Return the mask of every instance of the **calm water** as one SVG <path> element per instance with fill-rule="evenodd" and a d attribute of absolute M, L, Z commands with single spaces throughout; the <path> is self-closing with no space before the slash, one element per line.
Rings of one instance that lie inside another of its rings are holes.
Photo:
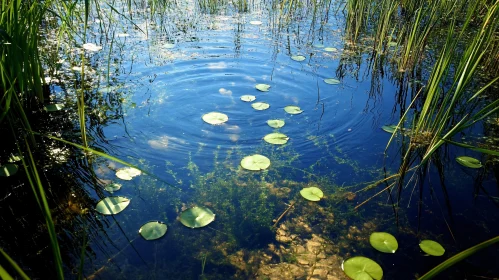
<path fill-rule="evenodd" d="M 413 279 L 459 251 L 497 235 L 498 208 L 486 197 L 473 198 L 472 192 L 478 173 L 456 165 L 453 155 L 469 152 L 453 149 L 445 158 L 445 183 L 450 196 L 448 202 L 444 199 L 438 174 L 433 170 L 428 174 L 429 182 L 424 184 L 421 225 L 418 235 L 418 182 L 410 183 L 404 192 L 398 229 L 388 195 L 382 194 L 354 212 L 354 207 L 381 190 L 386 184 L 366 192 L 356 192 L 384 177 L 384 165 L 388 174 L 396 172 L 399 159 L 399 143 L 395 142 L 384 157 L 385 146 L 390 137 L 380 126 L 397 122 L 400 115 L 396 84 L 387 67 L 385 78 L 371 76 L 366 52 L 352 52 L 349 43 L 343 39 L 345 23 L 341 12 L 333 12 L 335 5 L 331 5 L 329 15 L 321 15 L 321 21 L 312 22 L 310 10 L 299 10 L 289 23 L 277 22 L 277 16 L 262 3 L 241 14 L 229 10 L 217 15 L 202 14 L 186 4 L 163 15 L 164 19 L 145 19 L 142 12 L 134 15 L 135 26 L 129 24 L 109 29 L 114 31 L 113 50 L 95 20 L 91 26 L 93 34 L 88 41 L 104 47 L 100 52 L 88 53 L 89 65 L 95 70 L 88 102 L 94 105 L 89 116 L 90 133 L 96 146 L 149 172 L 128 181 L 118 179 L 114 173 L 121 165 L 99 158 L 93 165 L 99 179 L 121 183 L 123 188 L 113 194 L 89 192 L 96 202 L 103 196 L 118 195 L 132 199 L 130 205 L 122 212 L 112 217 L 91 213 L 103 225 L 92 230 L 84 270 L 85 276 L 95 279 L 347 279 L 339 267 L 342 261 L 352 256 L 364 255 L 377 261 L 384 270 L 385 279 Z M 490 257 L 499 252 L 493 248 L 482 252 L 441 277 L 447 279 L 474 279 L 479 276 L 497 277 L 499 273 Z M 216 215 L 215 221 L 206 228 L 187 229 L 177 219 L 180 211 L 195 205 L 209 207 Z M 387 231 L 398 237 L 399 249 L 394 255 L 376 252 L 369 244 L 369 235 L 375 231 Z M 138 229 L 151 219 L 167 223 L 168 231 L 163 238 L 147 242 L 138 235 Z M 255 153 L 267 156 L 271 162 L 269 169 L 261 172 L 244 171 L 239 164 L 242 158 Z M 275 130 L 265 123 L 270 119 L 283 119 L 287 124 L 278 130 L 290 138 L 286 145 L 270 145 L 261 138 Z M 439 241 L 448 250 L 443 257 L 427 257 L 417 246 L 422 238 Z M 299 194 L 302 187 L 319 186 L 324 192 L 326 198 L 317 203 L 306 202 Z M 229 119 L 226 123 L 214 126 L 204 122 L 201 117 L 211 111 L 225 113 Z M 258 111 L 239 98 L 247 93 L 270 105 L 270 109 Z M 294 201 L 296 206 L 272 229 L 273 221 Z M 304 112 L 297 115 L 287 114 L 283 108 L 288 105 L 298 105 Z M 59 99 L 73 96 L 72 91 L 56 88 Z M 259 92 L 254 86 L 260 83 L 271 85 L 269 92 Z M 330 85 L 323 82 L 327 78 L 341 79 L 339 85 Z M 484 187 L 488 189 L 497 183 L 491 178 L 485 178 Z M 303 55 L 306 59 L 301 62 L 290 59 L 294 55 Z M 148 31 L 146 36 L 137 27 Z M 250 21 L 262 21 L 258 26 Z"/>

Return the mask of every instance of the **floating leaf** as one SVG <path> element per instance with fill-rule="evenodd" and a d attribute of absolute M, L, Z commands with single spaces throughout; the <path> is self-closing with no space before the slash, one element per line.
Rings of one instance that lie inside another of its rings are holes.
<path fill-rule="evenodd" d="M 260 25 L 263 23 L 261 21 L 255 20 L 254 21 L 250 21 L 250 24 L 253 25 Z"/>
<path fill-rule="evenodd" d="M 256 103 L 252 103 L 251 106 L 256 110 L 265 110 L 269 108 L 271 106 L 267 103 L 263 102 L 254 102 Z"/>
<path fill-rule="evenodd" d="M 169 49 L 175 48 L 176 45 L 172 43 L 165 43 L 163 46 L 164 48 Z"/>
<path fill-rule="evenodd" d="M 228 116 L 225 114 L 217 112 L 211 112 L 202 116 L 202 119 L 207 123 L 214 125 L 218 125 L 224 123 L 228 121 Z"/>
<path fill-rule="evenodd" d="M 465 156 L 460 156 L 456 158 L 456 161 L 460 164 L 466 167 L 473 168 L 481 168 L 482 166 L 481 162 L 477 159 L 471 157 Z"/>
<path fill-rule="evenodd" d="M 307 58 L 301 55 L 294 55 L 296 56 L 292 56 L 291 59 L 299 62 L 303 61 Z"/>
<path fill-rule="evenodd" d="M 331 85 L 336 85 L 341 83 L 340 80 L 333 78 L 326 78 L 328 79 L 324 79 L 324 82 Z"/>
<path fill-rule="evenodd" d="M 272 120 L 268 120 L 267 123 L 270 127 L 275 128 L 280 128 L 284 126 L 285 125 L 285 121 L 284 120 L 274 119 Z"/>
<path fill-rule="evenodd" d="M 86 50 L 93 52 L 96 52 L 101 50 L 102 48 L 102 46 L 97 46 L 96 44 L 92 43 L 85 43 L 84 45 L 83 43 L 83 48 Z"/>
<path fill-rule="evenodd" d="M 324 48 L 324 45 L 319 43 L 320 44 L 314 44 L 313 47 L 318 48 Z"/>
<path fill-rule="evenodd" d="M 254 87 L 258 90 L 263 92 L 267 92 L 269 90 L 270 86 L 271 85 L 265 84 L 258 84 Z"/>
<path fill-rule="evenodd" d="M 244 95 L 240 97 L 241 100 L 247 102 L 251 102 L 257 99 L 256 98 L 254 95 Z"/>
<path fill-rule="evenodd" d="M 270 160 L 266 157 L 262 155 L 256 154 L 255 155 L 247 156 L 242 159 L 240 165 L 245 169 L 249 170 L 258 171 L 266 169 L 270 166 Z"/>
<path fill-rule="evenodd" d="M 422 250 L 429 255 L 434 256 L 441 256 L 445 253 L 445 249 L 438 243 L 434 241 L 430 240 L 423 240 L 419 245 Z"/>
<path fill-rule="evenodd" d="M 209 208 L 196 206 L 182 212 L 180 216 L 180 222 L 187 227 L 194 228 L 204 227 L 214 221 L 215 215 Z"/>
<path fill-rule="evenodd" d="M 144 239 L 149 240 L 153 240 L 158 239 L 165 235 L 165 234 L 167 230 L 167 226 L 165 223 L 158 221 L 150 221 L 142 226 L 139 230 L 139 233 Z"/>
<path fill-rule="evenodd" d="M 107 197 L 99 201 L 96 206 L 95 210 L 100 213 L 104 215 L 111 215 L 116 214 L 122 211 L 129 205 L 130 201 L 128 198 L 119 196 L 114 196 L 116 197 Z"/>
<path fill-rule="evenodd" d="M 388 233 L 384 232 L 373 232 L 370 236 L 370 244 L 377 250 L 386 253 L 395 253 L 395 252 L 398 248 L 398 243 L 395 237 L 392 235 Z"/>
<path fill-rule="evenodd" d="M 289 137 L 284 134 L 280 133 L 269 133 L 271 134 L 267 134 L 264 138 L 265 141 L 271 144 L 275 144 L 279 145 L 286 144 L 289 139 Z"/>
<path fill-rule="evenodd" d="M 45 105 L 43 109 L 47 112 L 52 112 L 62 110 L 60 109 L 64 108 L 64 104 L 48 104 L 46 105 Z"/>
<path fill-rule="evenodd" d="M 319 201 L 324 195 L 321 189 L 320 189 L 316 187 L 309 187 L 307 188 L 303 188 L 300 192 L 301 195 L 306 199 L 312 201 Z"/>
<path fill-rule="evenodd" d="M 342 269 L 346 275 L 355 280 L 359 280 L 374 279 L 378 280 L 382 279 L 383 275 L 383 271 L 381 267 L 374 261 L 368 258 L 360 256 L 356 256 L 346 260 L 342 264 Z"/>
<path fill-rule="evenodd" d="M 323 49 L 328 52 L 333 52 L 337 51 L 337 48 L 331 47 L 327 47 Z"/>
<path fill-rule="evenodd" d="M 117 170 L 116 175 L 119 178 L 123 180 L 132 180 L 134 176 L 135 177 L 141 175 L 141 171 L 135 168 L 130 167 L 126 167 Z"/>
<path fill-rule="evenodd" d="M 3 177 L 8 177 L 13 175 L 18 172 L 18 167 L 16 164 L 8 163 L 0 167 L 0 176 Z"/>
<path fill-rule="evenodd" d="M 107 191 L 113 193 L 111 192 L 118 191 L 120 188 L 121 190 L 122 185 L 117 183 L 110 183 L 112 184 L 108 184 L 103 188 Z"/>
<path fill-rule="evenodd" d="M 290 106 L 286 106 L 284 109 L 287 113 L 295 115 L 295 114 L 299 114 L 303 112 L 300 107 L 293 105 L 288 105 Z"/>
<path fill-rule="evenodd" d="M 381 127 L 384 131 L 389 133 L 393 134 L 393 132 L 395 132 L 397 126 L 395 125 L 385 125 Z"/>

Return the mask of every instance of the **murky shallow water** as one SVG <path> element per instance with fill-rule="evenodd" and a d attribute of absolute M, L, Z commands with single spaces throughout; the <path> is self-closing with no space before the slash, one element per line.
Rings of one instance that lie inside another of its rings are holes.
<path fill-rule="evenodd" d="M 95 170 L 100 179 L 121 183 L 123 188 L 113 194 L 132 199 L 128 208 L 111 218 L 94 213 L 104 224 L 88 242 L 91 250 L 85 263 L 84 275 L 99 279 L 233 279 L 346 279 L 340 268 L 341 261 L 351 256 L 362 255 L 372 258 L 383 267 L 387 279 L 410 279 L 422 274 L 445 259 L 425 257 L 417 246 L 420 239 L 435 239 L 448 249 L 446 257 L 491 237 L 497 230 L 497 209 L 486 200 L 479 200 L 480 207 L 475 206 L 471 196 L 474 178 L 470 172 L 464 172 L 449 156 L 447 184 L 451 194 L 452 217 L 448 216 L 436 174 L 428 174 L 433 183 L 425 189 L 421 233 L 417 236 L 417 196 L 407 196 L 401 218 L 401 226 L 397 229 L 389 199 L 383 194 L 356 212 L 352 208 L 378 191 L 353 194 L 372 182 L 383 178 L 383 153 L 390 135 L 380 129 L 382 125 L 396 122 L 396 87 L 390 77 L 378 81 L 378 94 L 372 94 L 373 78 L 368 70 L 367 56 L 349 53 L 349 44 L 342 39 L 344 23 L 340 14 L 331 15 L 320 25 L 311 26 L 308 16 L 279 27 L 265 9 L 255 9 L 245 14 L 201 15 L 185 9 L 170 22 L 154 25 L 142 19 L 136 19 L 137 26 L 148 29 L 147 36 L 136 29 L 115 30 L 130 36 L 116 36 L 110 56 L 110 88 L 106 88 L 107 56 L 111 46 L 97 34 L 94 42 L 105 47 L 101 52 L 90 55 L 91 66 L 98 70 L 100 83 L 92 96 L 100 96 L 108 105 L 96 110 L 108 116 L 119 110 L 119 118 L 90 126 L 97 143 L 111 154 L 138 166 L 154 175 L 141 175 L 130 181 L 120 181 L 113 173 L 119 166 L 104 160 L 97 161 Z M 209 228 L 187 229 L 177 219 L 181 210 L 194 205 L 208 206 L 217 216 Z M 377 252 L 369 246 L 369 235 L 374 231 L 389 231 L 399 239 L 399 251 L 391 256 Z M 497 271 L 487 258 L 495 250 L 489 250 L 445 277 L 459 278 L 463 271 L 476 275 L 489 275 Z M 155 241 L 145 241 L 138 234 L 139 227 L 151 219 L 167 223 L 168 231 L 164 237 Z M 287 125 L 278 130 L 290 137 L 289 143 L 282 146 L 268 144 L 261 139 L 273 130 L 265 122 L 270 119 L 284 119 Z M 267 156 L 271 161 L 270 169 L 260 172 L 244 171 L 239 165 L 241 158 L 256 153 Z M 317 203 L 305 202 L 298 193 L 306 186 L 320 186 L 327 198 Z M 202 115 L 214 111 L 225 113 L 230 118 L 225 124 L 214 126 L 203 122 Z M 269 110 L 257 111 L 239 97 L 247 94 L 256 95 L 256 100 L 270 103 Z M 387 164 L 395 172 L 398 155 L 396 148 L 388 151 Z M 298 115 L 287 114 L 283 109 L 286 105 L 298 105 L 304 112 Z M 294 208 L 272 229 L 273 221 L 294 202 Z M 254 86 L 263 82 L 272 86 L 268 92 L 257 91 Z M 453 241 L 445 222 L 451 223 L 459 247 Z M 340 78 L 340 85 L 325 84 L 325 78 Z M 302 62 L 292 61 L 291 56 L 300 54 L 307 58 Z M 113 107 L 110 100 L 119 100 L 119 106 Z M 254 20 L 262 21 L 261 25 L 250 24 Z M 478 222 L 473 216 L 484 217 Z M 326 47 L 337 48 L 326 52 Z"/>

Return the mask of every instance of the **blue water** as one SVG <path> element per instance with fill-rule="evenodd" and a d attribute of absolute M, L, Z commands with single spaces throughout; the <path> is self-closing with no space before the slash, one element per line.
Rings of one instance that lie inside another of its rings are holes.
<path fill-rule="evenodd" d="M 98 160 L 102 178 L 122 183 L 124 188 L 113 194 L 130 198 L 131 202 L 127 209 L 111 218 L 93 214 L 108 223 L 90 243 L 93 253 L 85 263 L 85 274 L 108 279 L 201 279 L 203 254 L 209 254 L 204 272 L 207 279 L 253 279 L 257 277 L 230 261 L 240 250 L 246 254 L 245 261 L 257 271 L 259 262 L 249 264 L 248 255 L 261 255 L 272 244 L 280 244 L 268 228 L 293 199 L 300 199 L 299 189 L 317 182 L 328 198 L 317 205 L 335 215 L 334 221 L 311 218 L 318 214 L 307 212 L 308 207 L 300 206 L 281 221 L 293 224 L 292 219 L 304 215 L 316 234 L 336 244 L 344 244 L 336 253 L 340 260 L 354 255 L 364 255 L 374 259 L 383 267 L 387 279 L 412 279 L 446 259 L 423 257 L 417 245 L 419 240 L 427 238 L 439 241 L 453 254 L 497 234 L 497 210 L 487 199 L 472 200 L 473 175 L 467 177 L 451 158 L 447 158 L 448 185 L 455 217 L 456 235 L 462 243 L 456 246 L 445 224 L 446 208 L 435 171 L 429 174 L 432 184 L 425 187 L 421 235 L 417 237 L 418 193 L 409 196 L 415 184 L 408 185 L 398 229 L 386 194 L 377 197 L 359 211 L 352 208 L 387 186 L 382 185 L 349 201 L 334 194 L 358 191 L 372 182 L 383 178 L 384 162 L 390 175 L 396 172 L 400 156 L 396 140 L 384 160 L 385 147 L 390 136 L 380 126 L 397 122 L 396 85 L 389 77 L 378 81 L 381 89 L 378 94 L 372 94 L 367 54 L 359 54 L 360 66 L 352 62 L 344 77 L 337 77 L 338 66 L 354 56 L 344 51 L 347 45 L 343 37 L 344 22 L 341 15 L 330 15 L 325 25 L 312 27 L 306 16 L 280 31 L 275 29 L 275 22 L 262 10 L 256 9 L 246 14 L 210 15 L 191 16 L 196 25 L 184 34 L 174 27 L 150 27 L 147 37 L 136 29 L 128 29 L 129 37 L 116 37 L 111 56 L 111 86 L 117 86 L 108 93 L 105 76 L 109 44 L 91 61 L 102 71 L 101 84 L 94 90 L 109 100 L 120 95 L 122 118 L 99 125 L 103 134 L 94 141 L 113 155 L 136 165 L 155 176 L 143 174 L 130 181 L 120 181 L 113 173 L 121 165 L 112 165 L 106 160 Z M 206 205 L 218 215 L 210 227 L 192 230 L 181 225 L 177 218 L 181 210 L 192 205 Z M 368 237 L 373 230 L 390 232 L 399 238 L 400 250 L 396 255 L 384 255 L 369 248 Z M 163 220 L 169 227 L 165 237 L 155 241 L 145 241 L 137 234 L 140 226 L 150 220 Z M 272 160 L 268 171 L 255 173 L 242 170 L 238 163 L 245 155 L 262 154 Z M 278 130 L 291 138 L 284 146 L 271 145 L 261 139 L 273 130 L 265 122 L 275 118 L 285 120 L 286 125 Z M 229 119 L 225 124 L 214 126 L 203 122 L 202 115 L 214 111 L 227 114 Z M 475 269 L 476 261 L 460 269 L 490 276 L 497 272 L 485 261 Z M 257 111 L 239 97 L 247 94 L 256 95 L 256 100 L 270 103 L 269 110 Z M 290 187 L 289 196 L 273 196 L 259 184 L 263 182 L 274 187 Z M 298 105 L 304 112 L 298 115 L 289 115 L 282 109 L 288 105 Z M 262 266 L 287 262 L 276 254 Z M 269 92 L 260 92 L 254 88 L 259 82 L 271 85 Z M 353 232 L 351 227 L 360 228 L 357 239 L 340 239 Z M 328 85 L 322 81 L 326 78 L 340 78 L 340 85 Z M 307 58 L 302 62 L 292 61 L 291 55 L 302 54 Z M 336 265 L 334 270 L 340 280 L 346 278 Z M 304 240 L 311 238 L 310 233 L 296 232 Z M 263 25 L 250 25 L 250 20 L 261 20 Z M 324 47 L 336 47 L 336 52 L 326 52 Z M 223 181 L 238 190 L 221 187 Z M 137 25 L 144 26 L 144 19 L 137 17 Z M 174 48 L 165 48 L 166 43 L 174 43 Z M 476 222 L 473 215 L 485 217 Z M 493 185 L 492 178 L 484 184 Z M 188 14 L 178 18 L 188 19 Z M 475 207 L 483 202 L 483 208 Z"/>

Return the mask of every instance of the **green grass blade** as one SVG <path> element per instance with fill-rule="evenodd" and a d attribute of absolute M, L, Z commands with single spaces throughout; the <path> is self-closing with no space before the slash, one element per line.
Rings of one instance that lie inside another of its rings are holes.
<path fill-rule="evenodd" d="M 0 248 L 0 252 L 3 256 L 8 262 L 16 271 L 21 277 L 23 279 L 29 280 L 30 279 L 19 266 L 11 257 Z M 0 273 L 1 279 L 12 279 L 12 278 L 0 265 Z"/>

